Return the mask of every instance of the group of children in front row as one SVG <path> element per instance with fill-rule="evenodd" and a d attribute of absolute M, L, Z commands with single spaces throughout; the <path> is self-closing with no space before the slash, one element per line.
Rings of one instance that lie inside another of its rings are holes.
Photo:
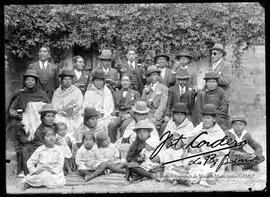
<path fill-rule="evenodd" d="M 84 133 L 82 137 L 82 143 L 78 149 L 74 140 L 66 132 L 66 125 L 63 123 L 57 123 L 56 133 L 52 127 L 47 127 L 43 132 L 42 137 L 44 144 L 38 147 L 27 162 L 27 166 L 30 172 L 24 179 L 24 189 L 31 187 L 40 187 L 44 186 L 51 188 L 64 186 L 66 182 L 64 172 L 64 167 L 70 172 L 70 161 L 75 154 L 75 160 L 76 166 L 71 166 L 77 168 L 78 173 L 88 181 L 102 174 L 106 174 L 110 172 L 123 173 L 128 181 L 133 182 L 140 179 L 147 178 L 159 181 L 164 180 L 168 180 L 175 184 L 179 183 L 189 186 L 194 183 L 198 183 L 205 186 L 209 186 L 206 178 L 215 173 L 216 166 L 211 168 L 211 163 L 206 162 L 206 165 L 190 165 L 191 159 L 182 160 L 171 163 L 169 162 L 176 160 L 201 152 L 213 150 L 206 146 L 199 146 L 198 142 L 204 140 L 212 143 L 227 136 L 233 140 L 236 144 L 242 141 L 247 141 L 243 145 L 230 149 L 220 150 L 216 152 L 217 158 L 222 158 L 230 151 L 231 166 L 242 166 L 243 169 L 251 169 L 256 170 L 258 164 L 265 160 L 262 154 L 262 148 L 251 136 L 245 129 L 247 123 L 245 119 L 241 117 L 236 117 L 232 119 L 232 129 L 225 132 L 220 128 L 216 122 L 216 110 L 214 105 L 207 104 L 203 107 L 201 124 L 194 128 L 193 136 L 196 136 L 205 131 L 209 133 L 196 142 L 199 148 L 185 148 L 186 145 L 196 138 L 181 139 L 181 134 L 173 131 L 171 136 L 164 141 L 165 135 L 157 142 L 153 140 L 147 141 L 150 137 L 153 129 L 152 123 L 147 119 L 138 121 L 134 129 L 136 134 L 136 138 L 129 148 L 126 158 L 121 158 L 119 151 L 115 144 L 111 143 L 109 136 L 106 132 L 92 133 L 93 132 Z M 256 152 L 253 154 L 247 152 L 242 148 L 247 144 Z M 159 154 L 155 149 L 164 142 L 164 146 L 160 148 Z M 156 151 L 156 156 L 151 158 L 152 153 Z M 207 155 L 201 156 L 206 159 Z M 195 175 L 204 175 L 202 176 L 193 176 Z M 179 105 L 184 105 L 180 102 Z M 169 164 L 163 165 L 165 163 Z"/>

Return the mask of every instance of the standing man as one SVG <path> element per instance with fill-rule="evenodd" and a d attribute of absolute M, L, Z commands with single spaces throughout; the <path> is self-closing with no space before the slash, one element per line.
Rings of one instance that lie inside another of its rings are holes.
<path fill-rule="evenodd" d="M 172 71 L 174 73 L 176 73 L 179 68 L 180 71 L 178 72 L 184 72 L 185 69 L 188 73 L 190 77 L 187 85 L 190 89 L 191 88 L 197 87 L 197 77 L 196 72 L 193 65 L 191 64 L 192 56 L 189 51 L 184 50 L 178 55 L 174 58 L 178 61 L 174 64 Z"/>
<path fill-rule="evenodd" d="M 136 49 L 132 47 L 127 50 L 127 56 L 126 54 L 127 60 L 124 64 L 121 65 L 121 75 L 126 72 L 127 72 L 132 76 L 131 81 L 131 88 L 138 91 L 141 95 L 145 82 L 145 71 L 143 67 L 139 66 L 139 65 L 136 58 L 137 58 Z"/>
<path fill-rule="evenodd" d="M 173 86 L 175 82 L 175 78 L 172 73 L 172 71 L 169 67 L 168 69 L 169 60 L 170 60 L 169 56 L 165 55 L 166 54 L 162 54 L 154 57 L 154 61 L 155 63 L 158 67 L 161 72 L 160 73 L 160 82 L 166 86 L 168 87 Z"/>
<path fill-rule="evenodd" d="M 100 59 L 100 68 L 104 71 L 105 75 L 105 81 L 112 93 L 116 90 L 117 90 L 120 85 L 119 78 L 120 78 L 119 73 L 115 69 L 111 67 L 112 65 L 112 54 L 111 50 L 103 50 L 101 54 L 98 58 Z"/>
<path fill-rule="evenodd" d="M 73 57 L 73 68 L 75 75 L 73 79 L 73 82 L 75 86 L 81 90 L 84 95 L 85 87 L 87 85 L 88 77 L 91 75 L 86 71 L 84 69 L 85 65 L 85 61 L 84 60 L 81 56 L 77 55 L 78 56 Z"/>
<path fill-rule="evenodd" d="M 39 51 L 39 61 L 33 63 L 28 66 L 28 69 L 32 69 L 36 70 L 44 90 L 47 94 L 50 100 L 52 99 L 53 94 L 55 90 L 59 85 L 59 81 L 58 74 L 59 74 L 57 66 L 49 62 L 48 60 L 50 56 L 50 51 L 49 47 L 45 46 L 42 46 Z"/>

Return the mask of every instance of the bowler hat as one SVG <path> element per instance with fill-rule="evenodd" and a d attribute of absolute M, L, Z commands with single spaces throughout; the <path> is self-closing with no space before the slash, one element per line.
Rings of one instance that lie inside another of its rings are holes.
<path fill-rule="evenodd" d="M 44 104 L 39 111 L 40 114 L 46 112 L 50 112 L 57 113 L 57 112 L 56 108 L 55 110 L 52 104 Z"/>
<path fill-rule="evenodd" d="M 66 76 L 74 77 L 75 75 L 75 74 L 74 70 L 66 69 L 64 70 L 63 70 L 61 74 L 60 73 L 59 77 L 62 78 Z"/>
<path fill-rule="evenodd" d="M 153 73 L 156 72 L 159 74 L 161 71 L 156 67 L 158 66 L 152 65 L 148 67 L 147 70 L 147 76 L 148 76 Z"/>
<path fill-rule="evenodd" d="M 90 119 L 92 117 L 99 116 L 99 112 L 98 111 L 97 112 L 95 108 L 91 107 L 86 107 L 84 110 L 84 111 L 83 115 L 85 119 Z"/>
<path fill-rule="evenodd" d="M 238 121 L 243 121 L 241 122 L 245 123 L 245 125 L 247 125 L 247 121 L 245 119 L 243 115 L 240 115 L 232 117 L 231 122 L 233 125 L 233 122 Z"/>
<path fill-rule="evenodd" d="M 142 114 L 147 114 L 149 111 L 150 110 L 147 106 L 146 102 L 141 100 L 137 101 L 134 105 L 133 107 L 132 105 L 132 110 L 137 113 Z"/>
<path fill-rule="evenodd" d="M 105 74 L 103 70 L 102 69 L 98 69 L 94 71 L 93 74 L 93 80 L 98 79 L 96 78 L 101 79 L 105 79 Z"/>
<path fill-rule="evenodd" d="M 159 57 L 163 57 L 166 58 L 167 62 L 168 60 L 169 62 L 170 58 L 168 55 L 162 54 L 158 54 L 160 55 L 156 55 L 154 58 L 154 62 L 156 63 L 156 62 Z"/>
<path fill-rule="evenodd" d="M 28 76 L 34 77 L 35 78 L 39 78 L 36 70 L 32 69 L 28 69 L 24 74 L 23 76 L 24 78 Z"/>
<path fill-rule="evenodd" d="M 187 113 L 187 107 L 185 103 L 178 103 L 172 108 L 172 112 L 175 113 Z"/>
<path fill-rule="evenodd" d="M 111 60 L 112 58 L 112 54 L 111 50 L 102 50 L 102 52 L 100 56 L 97 57 L 100 59 L 107 59 Z"/>
<path fill-rule="evenodd" d="M 212 104 L 205 104 L 203 107 L 203 109 L 201 113 L 203 115 L 216 115 L 217 114 L 216 110 L 216 106 Z"/>
<path fill-rule="evenodd" d="M 210 71 L 206 73 L 204 79 L 204 80 L 213 79 L 218 79 L 219 77 L 218 73 L 214 71 Z"/>
<path fill-rule="evenodd" d="M 153 126 L 149 119 L 144 119 L 146 120 L 141 120 L 137 122 L 134 129 L 133 129 L 135 132 L 139 130 L 140 129 L 147 129 L 151 132 L 153 130 Z"/>
<path fill-rule="evenodd" d="M 210 49 L 210 53 L 212 50 L 218 50 L 222 52 L 224 57 L 225 55 L 226 57 L 227 52 L 225 50 L 224 46 L 222 44 L 218 43 L 214 44 L 214 46 Z"/>
<path fill-rule="evenodd" d="M 176 74 L 176 79 L 187 79 L 187 81 L 190 77 L 188 71 L 185 69 L 177 69 Z"/>
<path fill-rule="evenodd" d="M 174 58 L 178 60 L 182 57 L 186 57 L 190 59 L 192 59 L 193 58 L 190 52 L 185 50 L 185 51 L 180 52 L 180 53 Z"/>

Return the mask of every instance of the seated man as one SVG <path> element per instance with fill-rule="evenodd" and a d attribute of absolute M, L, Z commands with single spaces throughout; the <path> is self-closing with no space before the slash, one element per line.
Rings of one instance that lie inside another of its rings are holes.
<path fill-rule="evenodd" d="M 111 138 L 111 142 L 114 143 L 117 139 L 117 132 L 118 128 L 122 125 L 123 121 L 131 117 L 131 108 L 140 96 L 140 94 L 135 90 L 131 89 L 131 75 L 127 73 L 123 73 L 121 81 L 122 87 L 122 89 L 118 91 L 113 93 L 114 102 L 115 106 L 115 110 L 114 114 L 115 116 L 108 126 L 109 137 Z M 121 133 L 120 136 L 121 138 L 123 133 Z"/>

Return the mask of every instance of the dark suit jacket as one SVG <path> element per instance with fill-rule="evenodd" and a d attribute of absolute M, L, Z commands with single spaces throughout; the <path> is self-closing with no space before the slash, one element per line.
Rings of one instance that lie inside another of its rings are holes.
<path fill-rule="evenodd" d="M 39 63 L 39 61 L 33 63 L 28 66 L 28 69 L 32 69 L 36 70 L 43 88 L 48 95 L 50 99 L 52 98 L 54 90 L 59 87 L 59 72 L 57 66 L 49 62 L 48 63 L 46 69 L 41 69 Z"/>
<path fill-rule="evenodd" d="M 140 97 L 140 94 L 136 91 L 132 89 L 129 89 L 125 98 L 123 96 L 123 89 L 122 89 L 118 91 L 113 93 L 114 102 L 115 106 L 115 111 L 120 111 L 124 110 L 125 111 L 130 109 Z"/>
<path fill-rule="evenodd" d="M 170 116 L 171 114 L 171 110 L 177 103 L 181 102 L 186 103 L 188 110 L 188 114 L 191 115 L 194 108 L 195 102 L 196 93 L 195 92 L 190 90 L 187 87 L 185 93 L 180 96 L 179 87 L 178 85 L 174 85 L 173 87 L 169 88 L 168 94 L 168 98 L 165 115 Z"/>
<path fill-rule="evenodd" d="M 130 67 L 127 61 L 122 64 L 121 65 L 121 75 L 126 72 L 130 73 L 132 77 L 131 81 L 131 85 L 132 89 L 137 90 L 141 95 L 145 82 L 145 71 L 141 66 L 140 68 L 135 60 L 135 69 L 132 68 L 134 67 Z"/>

